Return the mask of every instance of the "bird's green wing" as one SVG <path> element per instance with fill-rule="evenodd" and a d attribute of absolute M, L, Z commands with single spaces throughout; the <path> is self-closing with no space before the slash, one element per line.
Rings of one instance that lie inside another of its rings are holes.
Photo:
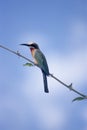
<path fill-rule="evenodd" d="M 39 50 L 37 50 L 35 54 L 35 58 L 37 61 L 40 68 L 48 75 L 49 75 L 49 71 L 47 62 L 45 57 L 43 53 Z"/>

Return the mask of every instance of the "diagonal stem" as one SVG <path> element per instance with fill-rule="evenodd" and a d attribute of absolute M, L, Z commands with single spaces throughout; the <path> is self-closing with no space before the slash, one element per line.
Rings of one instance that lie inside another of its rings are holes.
<path fill-rule="evenodd" d="M 56 77 L 51 74 L 49 74 L 49 75 L 60 83 L 64 86 L 71 90 L 72 91 L 83 97 L 85 99 L 87 99 L 87 96 L 79 92 L 72 87 L 72 83 L 69 85 L 66 84 Z M 2 45 L 0 45 L 0 47 L 18 56 L 30 62 L 34 65 L 40 68 L 39 66 L 29 59 L 19 53 L 18 51 L 16 52 Z"/>
<path fill-rule="evenodd" d="M 22 55 L 17 51 L 17 52 L 14 51 L 4 46 L 0 45 L 0 47 L 14 54 L 18 55 L 18 56 L 23 58 L 28 61 L 35 65 L 34 62 Z"/>
<path fill-rule="evenodd" d="M 69 89 L 74 92 L 85 98 L 87 98 L 87 96 L 79 92 L 72 87 L 72 83 L 69 85 L 66 84 L 51 74 L 49 75 L 56 80 Z"/>

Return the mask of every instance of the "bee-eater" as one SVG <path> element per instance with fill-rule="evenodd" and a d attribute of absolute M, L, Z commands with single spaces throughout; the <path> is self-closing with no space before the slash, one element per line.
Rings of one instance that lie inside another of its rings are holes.
<path fill-rule="evenodd" d="M 44 88 L 44 90 L 47 94 L 49 92 L 48 87 L 47 80 L 47 76 L 49 76 L 49 70 L 48 65 L 46 59 L 44 55 L 41 51 L 38 45 L 39 44 L 37 44 L 33 42 L 29 43 L 31 44 L 25 43 L 20 45 L 28 46 L 30 49 L 33 59 L 34 57 L 34 62 L 37 66 L 38 65 L 42 72 L 43 76 Z"/>

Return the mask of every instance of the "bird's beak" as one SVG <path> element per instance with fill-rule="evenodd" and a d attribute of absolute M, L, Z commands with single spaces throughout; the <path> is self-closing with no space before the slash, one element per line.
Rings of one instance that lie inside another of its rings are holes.
<path fill-rule="evenodd" d="M 24 44 L 19 44 L 21 45 L 28 46 L 29 48 L 30 45 L 26 43 L 22 43 Z"/>

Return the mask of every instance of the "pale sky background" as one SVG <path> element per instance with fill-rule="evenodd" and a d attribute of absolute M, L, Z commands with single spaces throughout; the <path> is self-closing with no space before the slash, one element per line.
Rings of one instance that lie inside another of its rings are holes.
<path fill-rule="evenodd" d="M 18 50 L 22 54 L 32 59 L 29 49 L 25 47 L 18 45 L 24 42 L 33 41 L 37 42 L 45 55 L 47 59 L 50 71 L 50 72 L 63 81 L 68 84 L 73 83 L 73 87 L 83 93 L 87 95 L 87 0 L 0 0 L 0 44 L 5 46 L 16 51 Z M 48 76 L 49 94 L 44 93 L 43 88 L 43 81 L 41 71 L 36 67 L 24 67 L 23 64 L 27 62 L 23 59 L 16 56 L 0 48 L 0 130 L 87 130 L 87 101 L 76 102 L 72 103 L 73 99 L 78 96 L 78 95 L 70 91 L 55 80 Z"/>

